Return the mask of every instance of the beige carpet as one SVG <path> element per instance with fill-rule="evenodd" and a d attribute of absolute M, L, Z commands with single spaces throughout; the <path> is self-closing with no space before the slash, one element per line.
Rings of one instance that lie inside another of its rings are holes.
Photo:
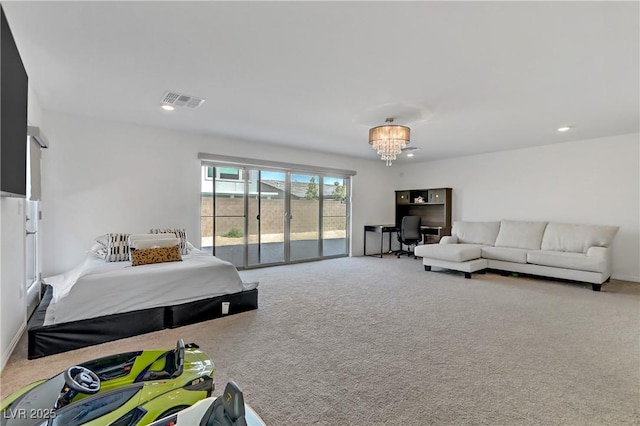
<path fill-rule="evenodd" d="M 613 282 L 604 286 L 602 293 L 592 292 L 590 286 L 486 274 L 468 280 L 453 272 L 424 272 L 420 260 L 390 257 L 347 258 L 241 272 L 246 280 L 260 280 L 260 310 L 172 330 L 167 330 L 31 361 L 26 360 L 26 338 L 22 340 L 1 376 L 2 396 L 33 380 L 51 375 L 74 363 L 110 353 L 143 348 L 170 348 L 178 338 L 199 343 L 216 361 L 217 395 L 227 380 L 235 379 L 245 391 L 246 399 L 270 425 L 631 425 L 640 421 L 640 284 Z"/>

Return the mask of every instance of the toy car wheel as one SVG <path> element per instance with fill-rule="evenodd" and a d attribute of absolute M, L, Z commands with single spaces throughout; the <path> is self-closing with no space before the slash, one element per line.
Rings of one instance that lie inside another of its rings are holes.
<path fill-rule="evenodd" d="M 83 394 L 94 394 L 100 391 L 100 380 L 96 374 L 87 368 L 79 366 L 73 366 L 65 371 L 64 376 L 65 383 L 69 386 L 70 389 Z"/>

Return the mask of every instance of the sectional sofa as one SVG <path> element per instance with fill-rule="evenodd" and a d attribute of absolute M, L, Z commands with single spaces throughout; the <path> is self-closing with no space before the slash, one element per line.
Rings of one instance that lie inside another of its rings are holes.
<path fill-rule="evenodd" d="M 454 222 L 451 236 L 444 236 L 438 244 L 427 244 L 416 247 L 415 252 L 416 256 L 422 257 L 425 270 L 430 271 L 432 266 L 465 272 L 465 278 L 471 278 L 471 273 L 488 269 L 536 275 L 591 283 L 593 291 L 599 291 L 603 283 L 608 281 L 611 275 L 611 251 L 610 246 L 619 228 L 615 226 L 587 225 L 563 223 L 502 220 L 498 222 L 478 222 L 460 221 Z"/>

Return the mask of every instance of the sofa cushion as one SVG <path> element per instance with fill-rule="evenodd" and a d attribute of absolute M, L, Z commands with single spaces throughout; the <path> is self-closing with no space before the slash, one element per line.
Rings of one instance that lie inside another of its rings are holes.
<path fill-rule="evenodd" d="M 562 268 L 568 269 L 590 271 L 595 272 L 607 272 L 607 262 L 606 257 L 600 257 L 588 256 L 582 253 L 554 251 L 537 250 L 535 251 L 529 251 L 527 255 L 527 262 L 531 264 Z"/>
<path fill-rule="evenodd" d="M 496 260 L 526 264 L 527 262 L 527 252 L 530 250 L 518 248 L 498 247 L 494 247 L 484 246 L 481 251 L 483 258 Z"/>
<path fill-rule="evenodd" d="M 493 246 L 496 240 L 500 226 L 500 222 L 479 222 L 457 221 L 453 223 L 452 234 L 458 238 L 459 243 L 474 244 L 479 244 Z"/>
<path fill-rule="evenodd" d="M 480 258 L 482 246 L 474 244 L 428 244 L 417 246 L 414 251 L 415 255 L 425 258 L 430 258 L 455 262 L 463 262 Z"/>
<path fill-rule="evenodd" d="M 558 223 L 552 223 L 548 224 L 545 230 L 541 245 L 541 250 L 546 250 L 581 253 L 586 253 L 591 246 L 608 247 L 611 243 L 619 228 L 615 226 L 589 225 Z"/>
<path fill-rule="evenodd" d="M 540 249 L 544 231 L 548 222 L 515 221 L 507 220 L 502 220 L 500 226 L 499 232 L 495 242 L 495 247 L 504 247 L 539 250 Z"/>

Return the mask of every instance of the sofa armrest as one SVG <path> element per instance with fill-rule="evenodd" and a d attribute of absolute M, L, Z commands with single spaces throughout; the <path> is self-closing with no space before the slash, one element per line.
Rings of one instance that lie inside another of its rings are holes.
<path fill-rule="evenodd" d="M 439 243 L 442 244 L 456 244 L 458 243 L 458 239 L 457 236 L 443 236 L 440 241 Z"/>
<path fill-rule="evenodd" d="M 593 246 L 587 249 L 586 255 L 589 257 L 595 257 L 605 259 L 607 259 L 609 254 L 609 249 L 604 247 L 601 247 Z"/>
<path fill-rule="evenodd" d="M 589 257 L 594 257 L 600 259 L 604 262 L 605 266 L 603 273 L 607 278 L 611 276 L 612 263 L 611 256 L 611 249 L 607 247 L 592 246 L 587 249 L 586 256 Z"/>

